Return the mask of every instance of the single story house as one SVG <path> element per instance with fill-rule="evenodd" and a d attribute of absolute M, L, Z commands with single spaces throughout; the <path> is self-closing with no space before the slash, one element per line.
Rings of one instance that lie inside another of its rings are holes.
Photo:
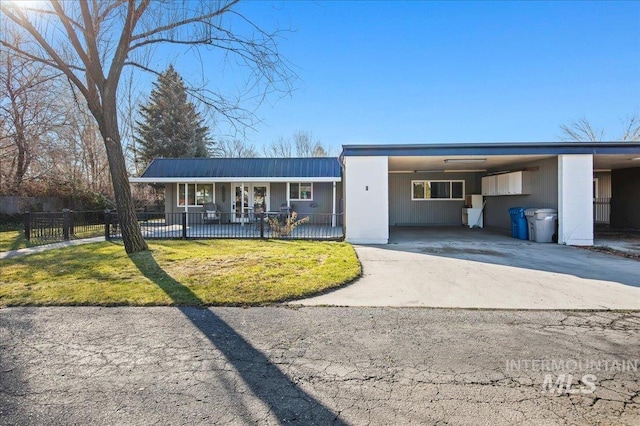
<path fill-rule="evenodd" d="M 165 189 L 165 213 L 187 212 L 192 213 L 203 212 L 207 205 L 215 205 L 220 215 L 220 223 L 241 223 L 250 220 L 251 214 L 258 211 L 278 211 L 285 206 L 301 215 L 311 215 L 315 218 L 322 217 L 333 226 L 342 225 L 342 168 L 337 158 L 160 158 L 152 161 L 140 177 L 129 178 L 132 183 L 162 183 Z"/>
<path fill-rule="evenodd" d="M 564 143 L 501 143 L 386 145 L 344 145 L 340 158 L 271 158 L 249 159 L 215 158 L 189 159 L 155 159 L 140 177 L 130 178 L 131 182 L 165 184 L 165 212 L 201 211 L 206 203 L 215 203 L 224 215 L 221 222 L 230 223 L 245 220 L 247 213 L 262 205 L 268 212 L 286 205 L 301 214 L 329 214 L 333 226 L 344 226 L 346 241 L 362 244 L 386 244 L 394 226 L 461 225 L 465 220 L 463 209 L 470 199 L 481 200 L 483 226 L 510 229 L 509 207 L 553 208 L 558 212 L 557 243 L 571 245 L 593 245 L 595 222 L 608 222 L 617 227 L 640 228 L 640 142 L 602 142 Z"/>

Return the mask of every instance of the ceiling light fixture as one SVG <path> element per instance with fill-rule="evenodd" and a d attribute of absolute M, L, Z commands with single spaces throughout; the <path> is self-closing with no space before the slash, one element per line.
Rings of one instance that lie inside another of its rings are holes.
<path fill-rule="evenodd" d="M 465 169 L 461 170 L 451 169 L 447 169 L 443 171 L 446 173 L 468 173 L 485 172 L 488 170 L 484 169 Z"/>
<path fill-rule="evenodd" d="M 486 162 L 486 158 L 457 158 L 453 159 L 445 159 L 444 162 L 447 163 L 460 163 L 467 164 L 480 163 L 484 163 Z"/>

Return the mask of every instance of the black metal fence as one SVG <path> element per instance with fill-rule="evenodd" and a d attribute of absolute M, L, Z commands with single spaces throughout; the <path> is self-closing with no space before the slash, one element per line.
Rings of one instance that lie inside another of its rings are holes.
<path fill-rule="evenodd" d="M 311 214 L 299 215 L 293 214 L 251 213 L 219 212 L 215 217 L 207 216 L 202 213 L 179 213 L 137 213 L 138 220 L 145 239 L 213 239 L 217 238 L 280 239 L 340 240 L 344 238 L 341 214 Z M 118 222 L 117 212 L 113 211 L 105 213 L 105 238 L 110 239 L 122 239 L 121 231 Z"/>
<path fill-rule="evenodd" d="M 104 211 L 84 211 L 78 212 L 70 210 L 62 210 L 64 211 L 51 213 L 47 212 L 33 212 L 24 214 L 24 222 L 25 238 L 31 242 L 38 244 L 42 244 L 69 240 L 74 239 L 95 237 L 104 235 Z"/>
<path fill-rule="evenodd" d="M 307 214 L 303 215 L 270 213 L 251 213 L 219 212 L 213 217 L 198 213 L 173 213 L 137 212 L 137 218 L 145 239 L 214 239 L 218 238 L 281 239 L 343 240 L 344 235 L 342 214 Z M 36 245 L 76 239 L 103 236 L 108 240 L 122 238 L 117 211 L 78 211 L 65 210 L 54 213 L 25 213 L 24 220 L 25 238 Z"/>

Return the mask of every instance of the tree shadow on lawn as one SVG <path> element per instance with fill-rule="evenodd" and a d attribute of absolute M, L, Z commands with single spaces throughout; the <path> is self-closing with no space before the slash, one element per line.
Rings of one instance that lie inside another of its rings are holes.
<path fill-rule="evenodd" d="M 8 251 L 18 250 L 18 249 L 31 247 L 35 245 L 27 240 L 24 236 L 24 231 L 19 231 L 17 235 L 12 239 L 8 248 Z"/>
<path fill-rule="evenodd" d="M 173 278 L 158 265 L 150 251 L 130 255 L 131 259 L 142 274 L 161 288 L 174 302 L 183 314 L 226 358 L 233 366 L 254 394 L 268 406 L 281 423 L 299 422 L 305 424 L 345 424 L 334 412 L 300 388 L 275 366 L 266 355 L 254 347 L 221 318 L 205 306 L 201 299 L 189 289 Z"/>

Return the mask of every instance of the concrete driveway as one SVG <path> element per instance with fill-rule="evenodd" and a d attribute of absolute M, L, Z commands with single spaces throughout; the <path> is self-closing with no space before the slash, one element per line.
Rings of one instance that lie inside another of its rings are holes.
<path fill-rule="evenodd" d="M 640 261 L 580 248 L 516 240 L 505 234 L 491 230 L 456 228 L 397 228 L 392 231 L 389 245 L 355 246 L 363 267 L 363 276 L 351 285 L 323 295 L 295 302 L 304 305 L 454 307 L 465 308 L 520 309 L 640 309 Z"/>

